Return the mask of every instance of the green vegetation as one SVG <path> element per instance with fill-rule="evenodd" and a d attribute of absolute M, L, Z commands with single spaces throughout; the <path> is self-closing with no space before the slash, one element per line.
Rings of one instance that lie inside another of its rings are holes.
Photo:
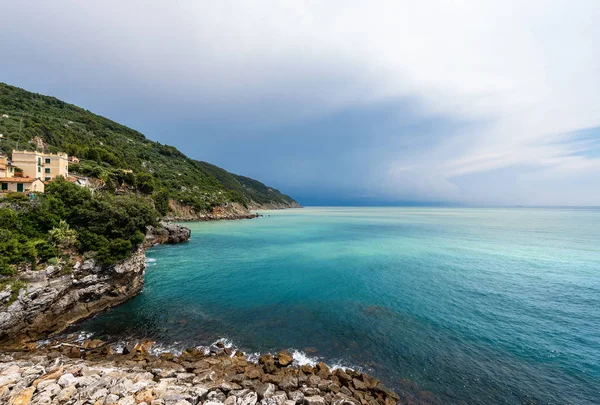
<path fill-rule="evenodd" d="M 0 143 L 0 151 L 9 156 L 19 143 L 19 149 L 44 149 L 53 153 L 63 151 L 82 160 L 78 165 L 70 165 L 70 171 L 103 180 L 106 191 L 134 191 L 144 194 L 153 194 L 159 212 L 164 215 L 168 209 L 168 199 L 174 199 L 180 203 L 194 207 L 196 211 L 205 211 L 230 202 L 237 202 L 244 205 L 255 204 L 294 204 L 293 199 L 255 180 L 232 174 L 216 166 L 191 159 L 173 147 L 148 140 L 141 133 L 83 109 L 51 97 L 39 95 L 15 87 L 0 83 L 0 133 L 4 135 Z M 3 113 L 9 116 L 2 118 Z"/>
<path fill-rule="evenodd" d="M 15 302 L 18 297 L 20 290 L 26 288 L 27 284 L 20 280 L 8 279 L 10 280 L 0 280 L 0 291 L 5 291 L 6 287 L 10 285 L 11 294 L 8 300 L 5 304 L 6 307 L 10 306 L 11 304 Z"/>
<path fill-rule="evenodd" d="M 147 225 L 156 225 L 160 215 L 154 208 L 150 197 L 141 197 L 132 193 L 117 195 L 109 193 L 92 193 L 89 189 L 80 187 L 60 178 L 46 185 L 46 195 L 37 195 L 35 199 L 29 200 L 24 194 L 16 193 L 9 194 L 0 200 L 0 275 L 9 276 L 16 274 L 17 266 L 29 263 L 34 270 L 39 263 L 56 263 L 60 260 L 69 261 L 71 255 L 75 253 L 94 252 L 97 259 L 102 263 L 111 264 L 128 257 L 133 249 L 143 243 Z"/>

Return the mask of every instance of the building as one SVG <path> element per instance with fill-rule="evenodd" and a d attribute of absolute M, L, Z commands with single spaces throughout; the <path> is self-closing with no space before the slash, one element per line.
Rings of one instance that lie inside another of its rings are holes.
<path fill-rule="evenodd" d="M 83 176 L 69 175 L 66 180 L 77 185 L 81 187 L 89 187 L 89 178 Z"/>
<path fill-rule="evenodd" d="M 37 178 L 19 177 L 5 177 L 0 179 L 0 190 L 2 193 L 11 192 L 36 192 L 43 193 L 45 185 L 41 180 Z"/>
<path fill-rule="evenodd" d="M 13 150 L 12 157 L 12 166 L 22 170 L 24 178 L 40 179 L 44 181 L 49 181 L 56 177 L 60 176 L 68 178 L 68 155 L 65 153 L 49 154 L 31 151 L 19 151 Z"/>
<path fill-rule="evenodd" d="M 69 156 L 68 158 L 68 162 L 71 163 L 77 164 L 80 163 L 80 159 L 74 156 Z"/>
<path fill-rule="evenodd" d="M 13 177 L 14 175 L 14 169 L 7 157 L 0 153 L 0 178 L 7 177 Z"/>

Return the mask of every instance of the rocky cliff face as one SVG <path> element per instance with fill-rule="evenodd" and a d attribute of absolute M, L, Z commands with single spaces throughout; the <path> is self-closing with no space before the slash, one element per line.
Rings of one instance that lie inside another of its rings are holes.
<path fill-rule="evenodd" d="M 74 258 L 75 264 L 71 266 L 60 264 L 35 271 L 27 270 L 19 275 L 20 290 L 15 291 L 9 284 L 0 293 L 0 342 L 7 344 L 38 339 L 45 335 L 60 332 L 73 323 L 122 303 L 136 295 L 142 290 L 146 266 L 145 257 L 145 246 L 161 243 L 176 243 L 187 241 L 190 235 L 189 229 L 174 225 L 165 225 L 161 227 L 149 230 L 147 238 L 150 242 L 139 248 L 127 259 L 111 266 L 101 266 L 92 259 Z"/>
<path fill-rule="evenodd" d="M 280 202 L 276 202 L 266 203 L 260 204 L 255 202 L 251 202 L 250 209 L 266 209 L 273 210 L 280 209 L 299 208 L 303 208 L 300 204 L 295 201 L 291 202 L 285 202 L 287 203 Z"/>
<path fill-rule="evenodd" d="M 169 203 L 170 209 L 172 214 L 164 218 L 168 221 L 203 221 L 224 220 L 245 219 L 254 218 L 258 216 L 257 214 L 251 212 L 249 209 L 238 203 L 232 203 L 222 206 L 215 207 L 211 213 L 196 213 L 191 207 L 178 204 L 178 203 L 172 200 Z"/>
<path fill-rule="evenodd" d="M 0 303 L 3 307 L 0 311 L 0 340 L 9 343 L 26 340 L 34 340 L 46 334 L 60 331 L 75 322 L 123 302 L 139 293 L 143 287 L 144 273 L 146 267 L 144 249 L 140 248 L 127 259 L 115 265 L 102 267 L 92 259 L 76 262 L 69 275 L 61 265 L 50 266 L 38 271 L 26 271 L 20 275 L 20 280 L 27 285 L 19 291 L 16 300 L 10 304 L 7 294 Z"/>

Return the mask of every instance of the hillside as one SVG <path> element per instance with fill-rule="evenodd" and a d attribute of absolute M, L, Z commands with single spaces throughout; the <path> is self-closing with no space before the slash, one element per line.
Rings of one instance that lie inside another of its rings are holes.
<path fill-rule="evenodd" d="M 290 197 L 253 179 L 233 174 L 211 164 L 190 159 L 174 147 L 149 140 L 141 133 L 83 109 L 52 97 L 36 94 L 0 82 L 0 151 L 9 156 L 13 149 L 43 149 L 51 153 L 63 151 L 82 160 L 80 164 L 71 166 L 69 171 L 101 179 L 107 189 L 130 189 L 154 196 L 159 211 L 166 215 L 169 206 L 164 201 L 167 197 L 178 204 L 192 207 L 196 213 L 207 212 L 230 203 L 238 203 L 246 207 L 298 207 L 298 203 Z M 133 170 L 132 174 L 122 170 Z"/>

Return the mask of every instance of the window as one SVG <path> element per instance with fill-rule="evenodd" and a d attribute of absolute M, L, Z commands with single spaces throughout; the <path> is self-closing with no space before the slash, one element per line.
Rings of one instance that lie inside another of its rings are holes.
<path fill-rule="evenodd" d="M 43 164 L 41 163 L 41 159 L 42 158 L 38 157 L 38 165 L 39 165 Z"/>
<path fill-rule="evenodd" d="M 17 192 L 23 192 L 24 188 L 23 183 L 18 183 L 17 186 Z"/>
<path fill-rule="evenodd" d="M 45 173 L 50 173 L 50 168 L 45 168 Z"/>
<path fill-rule="evenodd" d="M 41 172 L 41 168 L 42 167 L 38 166 L 38 172 Z"/>
<path fill-rule="evenodd" d="M 45 158 L 45 163 L 47 164 L 51 163 L 51 159 L 49 158 Z"/>
<path fill-rule="evenodd" d="M 8 190 L 8 183 L 2 183 L 1 186 L 1 190 Z"/>
<path fill-rule="evenodd" d="M 45 180 L 43 181 L 50 181 L 51 179 L 51 177 L 45 177 Z"/>

